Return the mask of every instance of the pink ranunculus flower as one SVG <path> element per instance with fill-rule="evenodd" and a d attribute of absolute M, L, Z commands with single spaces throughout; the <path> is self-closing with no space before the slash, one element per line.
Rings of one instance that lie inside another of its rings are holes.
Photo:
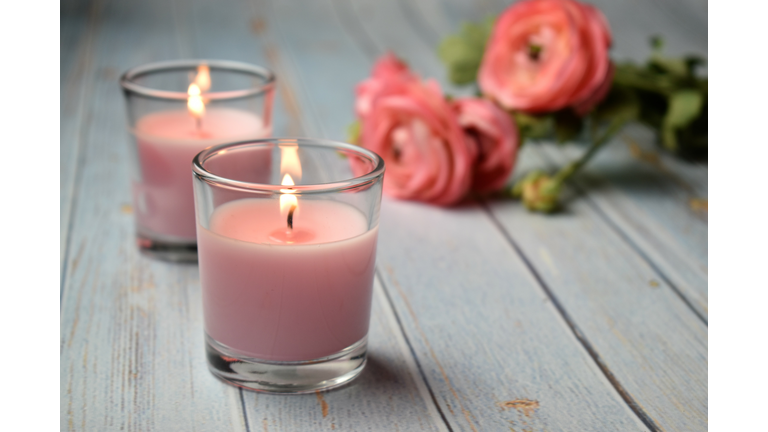
<path fill-rule="evenodd" d="M 362 119 L 366 117 L 371 109 L 371 103 L 375 96 L 390 86 L 403 85 L 410 81 L 418 80 L 418 77 L 409 70 L 407 65 L 390 52 L 388 52 L 375 63 L 371 76 L 357 85 L 355 91 L 356 95 L 355 110 L 358 117 Z"/>
<path fill-rule="evenodd" d="M 478 83 L 483 92 L 506 108 L 533 113 L 550 112 L 567 107 L 578 106 L 593 99 L 595 92 L 599 90 L 610 72 L 608 50 L 611 43 L 611 33 L 605 18 L 599 10 L 590 5 L 573 0 L 523 0 L 507 8 L 496 21 L 485 51 L 478 75 Z"/>
<path fill-rule="evenodd" d="M 470 98 L 462 98 L 454 101 L 453 106 L 456 112 L 459 123 L 469 140 L 474 141 L 478 151 L 471 188 L 474 191 L 482 193 L 497 190 L 504 186 L 513 169 L 519 145 L 519 136 L 517 128 L 511 116 L 492 102 L 486 99 Z"/>
<path fill-rule="evenodd" d="M 446 206 L 458 203 L 466 196 L 471 184 L 477 150 L 473 142 L 466 138 L 449 103 L 445 100 L 437 82 L 430 80 L 423 82 L 417 79 L 400 81 L 396 77 L 395 82 L 382 80 L 382 85 L 368 102 L 370 106 L 361 117 L 362 125 L 360 145 L 375 152 L 385 160 L 386 170 L 383 189 L 386 194 L 395 198 L 420 201 Z M 356 163 L 351 159 L 354 169 Z M 367 97 L 364 91 L 362 96 Z"/>

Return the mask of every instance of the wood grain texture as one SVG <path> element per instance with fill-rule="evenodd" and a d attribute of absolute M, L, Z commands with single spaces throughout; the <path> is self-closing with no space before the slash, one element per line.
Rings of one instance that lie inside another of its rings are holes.
<path fill-rule="evenodd" d="M 695 169 L 704 175 L 703 181 L 690 181 L 691 176 L 678 167 L 681 163 L 660 152 L 650 141 L 630 137 L 626 141 L 618 138 L 602 151 L 574 181 L 580 192 L 578 198 L 595 204 L 597 210 L 617 228 L 680 294 L 706 323 L 708 314 L 708 286 L 707 269 L 708 244 L 707 211 L 694 204 L 707 197 L 706 170 L 702 168 Z M 548 161 L 553 161 L 560 166 L 578 157 L 584 149 L 573 146 L 561 147 L 553 145 L 538 146 Z"/>
<path fill-rule="evenodd" d="M 219 383 L 207 372 L 203 355 L 200 293 L 196 267 L 164 264 L 140 257 L 134 244 L 133 221 L 130 209 L 128 151 L 123 104 L 117 81 L 117 72 L 152 59 L 175 57 L 173 26 L 166 25 L 172 14 L 166 3 L 145 2 L 103 4 L 99 11 L 101 24 L 94 36 L 94 77 L 86 85 L 89 95 L 82 118 L 89 119 L 87 125 L 76 125 L 84 130 L 79 157 L 83 159 L 75 188 L 80 199 L 75 201 L 62 303 L 61 342 L 61 430 L 245 430 L 238 390 Z"/>
<path fill-rule="evenodd" d="M 645 430 L 644 426 L 623 402 L 587 353 L 578 343 L 547 297 L 513 249 L 499 237 L 498 230 L 478 206 L 448 210 L 412 203 L 384 200 L 379 255 L 381 274 L 438 401 L 454 430 L 501 430 L 505 428 L 543 430 Z M 536 402 L 535 410 L 518 409 L 522 400 Z"/>
<path fill-rule="evenodd" d="M 586 199 L 577 199 L 568 203 L 568 211 L 546 218 L 528 212 L 517 203 L 500 201 L 489 203 L 491 211 L 565 311 L 576 330 L 594 350 L 599 360 L 613 375 L 618 383 L 660 430 L 672 431 L 705 430 L 707 422 L 707 327 L 649 263 L 636 253 L 619 233 L 601 220 L 597 210 Z M 520 163 L 521 168 L 542 167 L 547 165 L 535 152 L 526 152 Z"/>
<path fill-rule="evenodd" d="M 60 269 L 62 273 L 69 231 L 69 226 L 74 194 L 75 175 L 79 165 L 78 154 L 82 140 L 81 135 L 87 124 L 82 118 L 83 110 L 88 99 L 89 81 L 92 77 L 94 34 L 99 23 L 98 3 L 86 1 L 69 1 L 61 4 L 60 35 L 60 114 Z"/>

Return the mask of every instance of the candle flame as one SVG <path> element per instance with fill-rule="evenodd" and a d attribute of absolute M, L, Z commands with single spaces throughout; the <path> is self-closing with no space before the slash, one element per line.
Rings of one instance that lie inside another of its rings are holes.
<path fill-rule="evenodd" d="M 302 169 L 298 154 L 298 145 L 295 143 L 286 143 L 280 145 L 281 155 L 281 173 L 284 174 L 281 184 L 291 186 L 295 185 L 294 176 L 298 182 L 302 175 Z M 293 195 L 297 191 L 292 188 L 280 189 L 281 194 L 280 199 L 280 207 L 281 215 L 288 220 L 289 228 L 292 224 L 292 214 L 298 207 L 298 202 L 297 197 Z"/>
<path fill-rule="evenodd" d="M 291 188 L 286 189 L 279 189 L 282 194 L 280 197 L 280 209 L 281 215 L 287 217 L 288 214 L 292 207 L 297 209 L 298 205 L 298 201 L 295 195 L 291 195 L 297 191 Z M 288 185 L 292 186 L 295 184 L 292 178 L 289 174 L 285 174 L 281 183 L 281 185 Z"/>
<path fill-rule="evenodd" d="M 194 82 L 199 88 L 203 92 L 210 90 L 211 84 L 210 69 L 208 65 L 204 64 L 198 65 L 198 67 L 196 76 Z"/>
<path fill-rule="evenodd" d="M 196 83 L 191 83 L 188 89 L 188 101 L 187 105 L 190 113 L 196 118 L 201 118 L 205 113 L 205 104 L 202 98 L 200 88 Z"/>
<path fill-rule="evenodd" d="M 302 173 L 302 169 L 298 155 L 298 145 L 294 143 L 292 144 L 280 144 L 281 154 L 281 173 L 289 173 L 299 181 L 301 180 Z"/>

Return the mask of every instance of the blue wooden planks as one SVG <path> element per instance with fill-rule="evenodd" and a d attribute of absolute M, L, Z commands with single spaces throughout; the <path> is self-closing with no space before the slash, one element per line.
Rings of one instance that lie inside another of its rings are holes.
<path fill-rule="evenodd" d="M 245 430 L 238 390 L 222 385 L 207 372 L 202 354 L 202 328 L 197 267 L 163 264 L 140 257 L 134 244 L 133 221 L 130 212 L 129 174 L 124 113 L 117 78 L 121 70 L 148 61 L 175 56 L 172 27 L 166 26 L 172 12 L 165 3 L 115 3 L 99 6 L 98 29 L 93 36 L 93 67 L 89 69 L 82 85 L 87 91 L 83 115 L 76 120 L 82 131 L 79 143 L 62 140 L 62 148 L 79 145 L 81 162 L 74 187 L 79 198 L 71 203 L 73 207 L 62 302 L 61 343 L 61 430 Z"/>
<path fill-rule="evenodd" d="M 616 385 L 659 430 L 699 430 L 707 426 L 707 326 L 664 280 L 659 273 L 608 224 L 604 223 L 589 202 L 582 199 L 570 202 L 567 212 L 546 218 L 530 214 L 519 205 L 502 201 L 489 203 L 491 212 L 563 310 L 575 333 L 581 336 L 599 363 L 615 377 Z M 541 166 L 544 162 L 529 151 L 521 162 L 521 167 Z"/>
<path fill-rule="evenodd" d="M 683 167 L 684 162 L 677 161 L 659 151 L 649 142 L 626 138 L 615 140 L 591 162 L 588 169 L 576 178 L 576 183 L 589 202 L 595 203 L 599 214 L 605 218 L 653 265 L 705 322 L 707 321 L 708 298 L 707 257 L 708 253 L 706 213 L 694 205 L 706 195 L 706 170 L 699 167 Z M 556 161 L 558 166 L 578 157 L 584 149 L 566 148 L 544 145 L 542 154 L 549 160 Z M 685 171 L 697 171 L 695 177 Z M 697 178 L 703 173 L 703 182 Z"/>
<path fill-rule="evenodd" d="M 61 34 L 60 80 L 61 93 L 60 100 L 60 215 L 60 269 L 62 273 L 68 236 L 70 219 L 74 196 L 75 174 L 79 165 L 78 153 L 83 129 L 82 115 L 89 88 L 87 79 L 92 76 L 94 32 L 98 22 L 98 8 L 88 2 L 70 2 L 61 5 Z"/>
<path fill-rule="evenodd" d="M 380 272 L 437 399 L 454 430 L 500 430 L 509 426 L 516 429 L 581 430 L 645 430 L 644 426 L 623 401 L 573 336 L 545 294 L 509 244 L 500 237 L 492 221 L 476 206 L 448 210 L 411 203 L 386 200 L 383 208 L 379 262 Z"/>

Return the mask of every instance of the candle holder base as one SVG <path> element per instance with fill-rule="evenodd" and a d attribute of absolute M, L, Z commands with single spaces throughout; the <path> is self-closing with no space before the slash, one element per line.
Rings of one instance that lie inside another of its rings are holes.
<path fill-rule="evenodd" d="M 159 259 L 165 261 L 185 263 L 197 263 L 198 259 L 197 249 L 197 245 L 195 241 L 178 241 L 159 239 L 153 239 L 138 233 L 136 241 L 141 253 L 152 258 Z"/>
<path fill-rule="evenodd" d="M 366 363 L 367 345 L 367 337 L 347 348 L 333 355 L 308 361 L 269 361 L 239 356 L 233 353 L 206 334 L 206 353 L 209 370 L 217 377 L 225 382 L 245 389 L 277 394 L 297 394 L 328 390 L 347 384 L 361 373 Z"/>

